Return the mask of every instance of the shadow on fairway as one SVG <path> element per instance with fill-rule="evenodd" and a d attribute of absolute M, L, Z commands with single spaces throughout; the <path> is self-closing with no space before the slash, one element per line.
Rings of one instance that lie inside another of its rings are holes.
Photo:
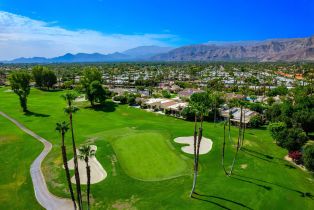
<path fill-rule="evenodd" d="M 294 168 L 295 170 L 295 167 L 288 164 L 287 165 L 287 161 L 282 158 L 275 157 L 270 155 L 266 154 L 256 151 L 246 148 L 241 148 L 241 151 L 249 155 L 265 161 L 273 163 L 282 164 L 283 164 L 289 168 L 292 169 Z"/>
<path fill-rule="evenodd" d="M 114 112 L 116 110 L 117 104 L 113 102 L 109 101 L 107 102 L 106 102 L 103 104 L 97 104 L 92 107 L 93 106 L 86 107 L 86 109 L 91 109 L 96 111 L 109 112 Z"/>
<path fill-rule="evenodd" d="M 241 151 L 247 154 L 262 160 L 269 162 L 278 164 L 282 164 L 288 168 L 291 169 L 296 169 L 296 167 L 291 165 L 287 163 L 287 161 L 282 158 L 275 157 L 270 155 L 266 154 L 256 151 L 246 148 L 241 148 Z"/>
<path fill-rule="evenodd" d="M 235 204 L 244 208 L 251 209 L 253 209 L 239 202 L 235 201 L 225 198 L 217 196 L 210 195 L 200 194 L 195 192 L 193 193 L 201 197 L 205 197 L 205 198 L 204 200 L 209 201 L 206 198 L 211 199 L 210 198 L 214 199 L 218 199 L 221 200 Z M 230 208 L 224 207 L 228 209 Z M 210 202 L 212 202 L 211 200 Z"/>
<path fill-rule="evenodd" d="M 257 185 L 259 185 L 259 184 L 248 180 L 253 180 L 259 182 L 266 183 L 275 186 L 294 192 L 298 193 L 301 197 L 307 198 L 314 199 L 314 197 L 311 192 L 303 192 L 299 190 L 295 189 L 279 184 L 267 181 L 260 179 L 250 177 L 236 174 L 233 174 L 233 176 L 237 176 L 235 177 L 230 176 L 233 178 L 239 180 L 240 180 Z M 237 178 L 235 178 L 237 177 L 241 177 L 243 179 Z"/>
<path fill-rule="evenodd" d="M 23 114 L 27 116 L 44 117 L 49 117 L 50 115 L 45 114 L 37 113 L 30 111 L 27 111 L 27 112 Z"/>
<path fill-rule="evenodd" d="M 192 194 L 191 198 L 202 201 L 210 203 L 220 207 L 224 209 L 226 209 L 231 210 L 231 209 L 218 203 L 211 201 L 207 199 L 198 198 L 193 195 Z"/>
<path fill-rule="evenodd" d="M 272 187 L 265 185 L 260 184 L 253 182 L 252 181 L 239 178 L 233 176 L 234 174 L 231 176 L 230 176 L 231 178 L 236 180 L 251 184 L 255 185 L 269 191 L 272 190 Z"/>
<path fill-rule="evenodd" d="M 62 89 L 48 89 L 50 90 L 43 88 L 36 88 L 39 90 L 45 92 L 60 92 L 65 90 Z"/>

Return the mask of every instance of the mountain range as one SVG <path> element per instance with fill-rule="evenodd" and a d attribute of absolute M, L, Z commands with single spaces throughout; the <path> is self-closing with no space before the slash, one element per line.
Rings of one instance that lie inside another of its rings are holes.
<path fill-rule="evenodd" d="M 262 41 L 227 42 L 211 42 L 203 44 L 199 44 L 175 48 L 154 46 L 142 46 L 124 51 L 110 54 L 106 54 L 94 53 L 90 54 L 86 53 L 82 53 L 74 54 L 68 53 L 62 56 L 51 58 L 40 57 L 24 58 L 19 58 L 9 61 L 4 61 L 4 63 L 63 63 L 86 62 L 107 62 L 130 61 L 247 61 L 264 62 L 287 61 L 314 61 L 314 36 L 310 37 L 304 38 L 280 39 L 274 39 Z"/>
<path fill-rule="evenodd" d="M 61 56 L 51 58 L 39 57 L 24 58 L 24 57 L 19 58 L 8 61 L 3 61 L 3 63 L 69 63 L 92 62 L 107 62 L 130 61 L 145 61 L 150 60 L 150 58 L 158 54 L 166 53 L 174 48 L 169 47 L 149 46 L 141 46 L 139 47 L 133 48 L 120 53 L 121 52 L 117 52 L 109 54 L 91 53 L 93 54 L 83 53 L 74 54 L 68 53 Z"/>
<path fill-rule="evenodd" d="M 284 39 L 275 39 L 263 41 L 246 42 L 212 43 L 196 45 L 186 46 L 175 49 L 166 53 L 154 56 L 151 60 L 160 61 L 251 61 L 264 62 L 287 61 L 314 61 L 314 36 L 306 38 Z"/>

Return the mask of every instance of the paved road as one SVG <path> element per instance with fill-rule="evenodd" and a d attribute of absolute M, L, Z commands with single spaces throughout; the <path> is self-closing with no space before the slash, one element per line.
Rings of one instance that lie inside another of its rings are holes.
<path fill-rule="evenodd" d="M 55 196 L 49 192 L 41 168 L 41 164 L 43 160 L 47 155 L 50 151 L 52 147 L 51 143 L 30 130 L 14 119 L 4 113 L 0 111 L 0 115 L 1 115 L 9 120 L 26 133 L 33 137 L 44 144 L 44 149 L 31 165 L 30 172 L 34 188 L 35 195 L 37 200 L 45 209 L 50 210 L 73 210 L 73 202 L 69 199 L 65 199 Z"/>

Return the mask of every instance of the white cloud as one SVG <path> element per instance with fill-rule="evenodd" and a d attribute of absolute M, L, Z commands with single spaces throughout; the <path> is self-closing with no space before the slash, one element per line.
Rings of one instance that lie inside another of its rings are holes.
<path fill-rule="evenodd" d="M 52 57 L 62 55 L 66 53 L 77 53 L 81 52 L 88 53 L 92 53 L 96 52 L 103 53 L 109 53 L 126 50 L 134 47 L 148 45 L 155 45 L 164 46 L 177 38 L 175 35 L 167 34 L 133 34 L 129 35 L 123 34 L 106 34 L 91 30 L 68 30 L 43 21 L 34 20 L 27 17 L 14 14 L 2 11 L 0 11 L 0 60 L 5 60 L 20 57 L 31 57 L 35 56 L 46 57 Z"/>

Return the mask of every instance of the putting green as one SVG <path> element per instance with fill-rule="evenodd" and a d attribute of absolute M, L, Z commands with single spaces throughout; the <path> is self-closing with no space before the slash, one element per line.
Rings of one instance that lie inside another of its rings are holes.
<path fill-rule="evenodd" d="M 145 181 L 156 181 L 168 179 L 188 174 L 190 172 L 189 161 L 185 160 L 179 153 L 179 152 L 172 148 L 169 141 L 166 136 L 156 132 L 147 132 L 145 133 L 136 133 L 116 139 L 113 143 L 113 147 L 118 158 L 118 160 L 121 166 L 128 175 L 133 178 Z"/>

